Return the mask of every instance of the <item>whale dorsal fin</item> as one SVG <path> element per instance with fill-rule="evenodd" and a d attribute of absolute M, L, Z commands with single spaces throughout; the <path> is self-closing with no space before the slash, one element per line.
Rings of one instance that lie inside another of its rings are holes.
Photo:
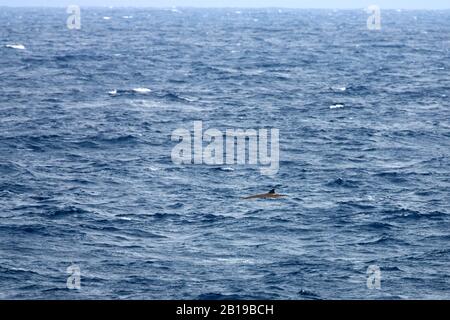
<path fill-rule="evenodd" d="M 274 188 L 272 189 L 267 193 L 271 194 L 275 194 L 275 189 Z"/>

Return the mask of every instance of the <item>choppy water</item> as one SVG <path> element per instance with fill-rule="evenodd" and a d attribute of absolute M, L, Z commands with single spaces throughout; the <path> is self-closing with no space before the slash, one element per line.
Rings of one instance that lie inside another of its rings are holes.
<path fill-rule="evenodd" d="M 237 298 L 241 299 L 450 298 L 450 174 L 450 103 L 450 11 L 382 11 L 382 31 L 368 31 L 366 11 L 232 10 L 193 10 L 82 9 L 81 30 L 67 30 L 65 9 L 0 9 L 0 298 L 61 298 L 196 299 Z M 280 171 L 275 177 L 261 175 L 256 166 L 174 166 L 169 155 L 175 144 L 169 138 L 175 128 L 193 129 L 193 120 L 201 120 L 207 128 L 280 128 Z M 275 185 L 289 198 L 281 200 L 242 201 L 239 196 L 265 192 Z M 381 290 L 369 290 L 365 284 L 368 265 L 379 265 L 382 275 Z M 67 267 L 73 263 L 81 268 L 81 290 L 66 289 Z"/>

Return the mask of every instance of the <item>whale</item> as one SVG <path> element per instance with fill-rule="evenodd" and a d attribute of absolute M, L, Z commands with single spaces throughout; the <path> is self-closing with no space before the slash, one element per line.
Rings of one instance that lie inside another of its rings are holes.
<path fill-rule="evenodd" d="M 242 197 L 241 199 L 247 200 L 256 199 L 265 199 L 269 198 L 272 199 L 276 198 L 287 197 L 287 195 L 279 194 L 275 192 L 275 189 L 271 189 L 268 193 L 252 195 L 253 196 Z"/>

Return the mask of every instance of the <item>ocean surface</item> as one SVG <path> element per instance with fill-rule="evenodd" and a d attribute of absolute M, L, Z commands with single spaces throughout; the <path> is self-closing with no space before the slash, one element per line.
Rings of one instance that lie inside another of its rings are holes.
<path fill-rule="evenodd" d="M 367 30 L 368 12 L 362 11 L 263 9 L 137 9 L 81 8 L 81 30 L 68 30 L 66 9 L 20 9 L 0 7 L 0 299 L 450 299 L 450 11 L 381 11 L 381 30 Z M 264 176 L 255 165 L 176 165 L 171 161 L 172 132 L 180 127 L 192 131 L 194 120 L 203 121 L 204 128 L 233 129 L 279 128 L 280 132 L 280 169 L 275 176 Z M 239 197 L 266 192 L 274 187 L 288 198 L 246 201 Z M 369 289 L 367 269 L 373 264 L 381 269 L 381 289 Z M 68 266 L 80 267 L 81 289 L 67 289 Z"/>

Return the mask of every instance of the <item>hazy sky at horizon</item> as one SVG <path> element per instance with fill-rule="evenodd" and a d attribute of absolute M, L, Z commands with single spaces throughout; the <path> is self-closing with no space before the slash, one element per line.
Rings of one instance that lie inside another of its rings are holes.
<path fill-rule="evenodd" d="M 343 0 L 339 1 L 335 0 L 208 0 L 109 0 L 72 0 L 68 1 L 64 0 L 0 0 L 0 6 L 53 6 L 64 7 L 73 4 L 83 6 L 125 6 L 148 7 L 169 7 L 173 6 L 186 7 L 278 7 L 301 8 L 340 8 L 344 9 L 357 8 L 363 8 L 373 4 L 379 5 L 383 9 L 395 9 L 399 8 L 408 9 L 450 9 L 450 1 L 438 0 Z"/>

